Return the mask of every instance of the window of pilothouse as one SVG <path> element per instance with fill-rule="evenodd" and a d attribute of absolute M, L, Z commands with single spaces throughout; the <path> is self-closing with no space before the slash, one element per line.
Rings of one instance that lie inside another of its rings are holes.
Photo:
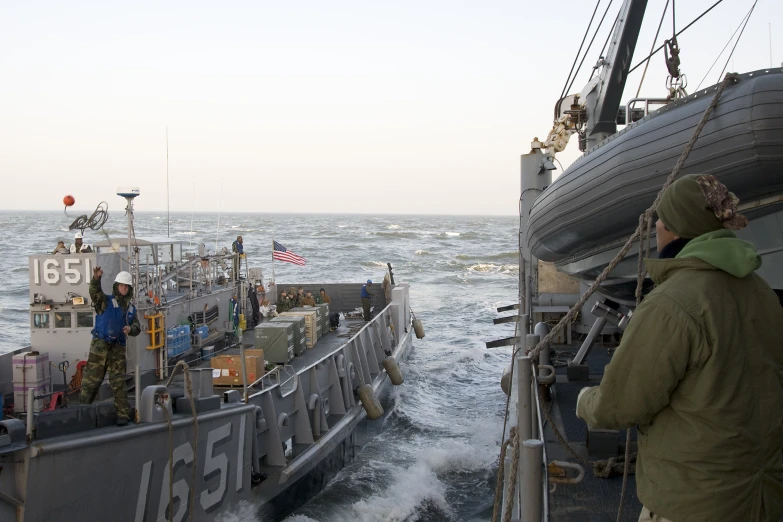
<path fill-rule="evenodd" d="M 71 328 L 72 324 L 71 311 L 65 312 L 55 312 L 55 328 Z"/>
<path fill-rule="evenodd" d="M 77 312 L 77 327 L 82 328 L 82 327 L 87 328 L 91 328 L 94 326 L 93 319 L 93 311 L 83 311 L 81 312 Z"/>
<path fill-rule="evenodd" d="M 33 313 L 33 327 L 36 329 L 46 329 L 50 328 L 50 313 L 46 312 Z"/>

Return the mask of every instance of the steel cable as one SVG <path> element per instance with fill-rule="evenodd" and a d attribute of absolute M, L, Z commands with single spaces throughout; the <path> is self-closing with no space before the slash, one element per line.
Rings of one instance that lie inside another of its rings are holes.
<path fill-rule="evenodd" d="M 724 0 L 717 0 L 716 2 L 690 23 L 680 31 L 674 35 L 676 37 L 680 35 L 697 22 L 708 13 Z M 657 48 L 645 58 L 630 69 L 628 72 L 629 75 L 644 63 L 649 60 L 662 49 L 665 47 L 665 43 Z"/>
<path fill-rule="evenodd" d="M 573 72 L 582 50 L 585 41 L 589 33 L 590 27 L 592 23 L 598 8 L 601 0 L 598 0 L 595 7 L 593 12 L 591 18 L 580 45 L 566 80 L 557 104 L 556 108 L 555 121 L 560 116 L 557 113 L 559 109 L 559 105 L 566 93 Z"/>

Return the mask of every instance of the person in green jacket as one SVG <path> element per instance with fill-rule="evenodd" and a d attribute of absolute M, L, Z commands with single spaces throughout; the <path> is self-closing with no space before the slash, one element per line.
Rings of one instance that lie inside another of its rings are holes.
<path fill-rule="evenodd" d="M 661 522 L 778 521 L 783 509 L 783 309 L 777 295 L 756 272 L 762 261 L 752 244 L 737 238 L 732 231 L 746 226 L 748 220 L 737 211 L 738 199 L 711 175 L 690 175 L 675 182 L 666 190 L 658 208 L 656 228 L 659 259 L 646 259 L 646 267 L 656 287 L 638 307 L 598 387 L 583 388 L 577 402 L 577 415 L 593 428 L 618 429 L 638 426 L 637 492 L 644 509 L 639 520 Z"/>
<path fill-rule="evenodd" d="M 286 312 L 291 309 L 289 297 L 286 290 L 282 290 L 280 296 L 278 300 L 276 309 L 278 313 Z"/>

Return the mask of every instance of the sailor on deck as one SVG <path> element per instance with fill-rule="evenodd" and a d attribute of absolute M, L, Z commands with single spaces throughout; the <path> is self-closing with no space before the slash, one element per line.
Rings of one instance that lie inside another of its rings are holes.
<path fill-rule="evenodd" d="M 287 312 L 292 307 L 290 298 L 288 295 L 286 290 L 282 290 L 279 298 L 277 304 L 277 312 L 282 313 Z"/>
<path fill-rule="evenodd" d="M 94 401 L 107 369 L 109 373 L 109 381 L 113 392 L 118 426 L 127 425 L 130 414 L 125 378 L 126 368 L 125 348 L 127 335 L 137 336 L 141 330 L 135 306 L 131 304 L 133 291 L 131 274 L 125 271 L 117 273 L 111 296 L 102 292 L 101 279 L 103 272 L 101 267 L 95 267 L 89 288 L 89 294 L 96 312 L 95 326 L 92 332 L 93 337 L 81 389 L 81 404 L 89 404 Z"/>
<path fill-rule="evenodd" d="M 64 241 L 58 241 L 57 245 L 53 251 L 52 254 L 67 254 L 69 253 L 69 249 L 64 245 Z"/>
<path fill-rule="evenodd" d="M 70 247 L 70 254 L 85 253 L 90 253 L 93 251 L 91 245 L 83 243 L 83 237 L 81 233 L 76 233 L 75 236 L 74 243 Z"/>
<path fill-rule="evenodd" d="M 326 292 L 324 288 L 320 288 L 319 293 L 316 297 L 316 304 L 330 304 L 331 302 L 331 298 Z"/>
<path fill-rule="evenodd" d="M 239 279 L 240 272 L 241 268 L 241 261 L 244 257 L 243 244 L 243 239 L 240 234 L 232 244 L 233 260 L 233 275 L 234 279 Z"/>
<path fill-rule="evenodd" d="M 690 175 L 672 184 L 660 201 L 656 226 L 659 260 L 646 259 L 647 270 L 657 287 L 640 304 L 599 386 L 583 389 L 577 402 L 577 415 L 593 428 L 620 429 L 638 425 L 639 436 L 636 475 L 638 495 L 644 507 L 639 521 L 705 522 L 710 521 L 778 521 L 783 510 L 783 309 L 777 296 L 756 272 L 762 262 L 753 245 L 736 237 L 732 231 L 746 226 L 748 220 L 737 211 L 738 199 L 711 175 Z"/>
<path fill-rule="evenodd" d="M 315 306 L 316 302 L 314 297 L 312 296 L 312 292 L 308 289 L 305 295 L 302 299 L 301 302 L 301 306 Z"/>
<path fill-rule="evenodd" d="M 361 299 L 363 311 L 363 316 L 365 321 L 371 321 L 371 303 L 372 293 L 370 292 L 372 283 L 372 280 L 368 279 L 366 282 L 366 284 L 361 287 Z"/>

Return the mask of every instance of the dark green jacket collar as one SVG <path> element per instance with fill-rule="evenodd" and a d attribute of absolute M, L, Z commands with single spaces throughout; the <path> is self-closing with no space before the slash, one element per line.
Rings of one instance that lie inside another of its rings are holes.
<path fill-rule="evenodd" d="M 761 258 L 755 249 L 754 245 L 746 241 L 738 239 L 734 233 L 729 230 L 724 229 L 707 233 L 691 240 L 674 259 L 646 259 L 645 264 L 652 280 L 657 284 L 662 284 L 676 269 L 687 268 L 703 270 L 721 270 L 739 278 L 749 275 L 761 266 Z"/>

